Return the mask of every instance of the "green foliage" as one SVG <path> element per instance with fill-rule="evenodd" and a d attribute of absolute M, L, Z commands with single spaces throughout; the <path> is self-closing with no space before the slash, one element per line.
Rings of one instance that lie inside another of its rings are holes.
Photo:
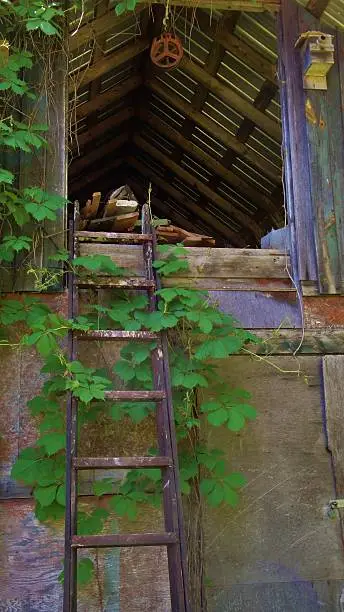
<path fill-rule="evenodd" d="M 131 12 L 134 11 L 138 0 L 122 0 L 115 5 L 115 11 L 117 16 L 121 15 L 127 11 Z"/>
<path fill-rule="evenodd" d="M 23 48 L 16 48 L 11 44 L 8 60 L 0 66 L 0 87 L 4 100 L 2 118 L 0 122 L 0 146 L 3 151 L 24 153 L 28 155 L 46 146 L 45 134 L 48 130 L 48 125 L 36 123 L 33 117 L 21 112 L 22 99 L 35 100 L 36 96 L 26 81 L 26 75 L 34 66 L 35 57 L 26 47 L 38 48 L 37 43 L 45 36 L 60 35 L 62 23 L 60 21 L 64 13 L 59 4 L 48 0 L 18 0 L 14 2 L 1 1 L 0 6 L 0 17 L 4 18 L 6 31 L 10 37 L 19 41 Z M 0 217 L 2 228 L 2 237 L 0 241 L 0 262 L 10 264 L 15 260 L 17 266 L 22 264 L 23 257 L 18 259 L 18 255 L 25 254 L 25 260 L 28 261 L 30 252 L 37 246 L 30 236 L 21 235 L 20 228 L 32 221 L 38 230 L 45 220 L 55 220 L 59 210 L 67 204 L 66 198 L 44 191 L 41 186 L 35 185 L 18 189 L 15 175 L 11 168 L 2 167 L 0 171 Z M 49 282 L 53 284 L 56 280 L 56 274 Z M 42 53 L 38 53 L 37 57 L 41 60 Z M 31 44 L 25 39 L 24 33 Z"/>
<path fill-rule="evenodd" d="M 108 305 L 95 305 L 75 321 L 69 321 L 53 313 L 37 299 L 5 300 L 0 304 L 0 320 L 6 324 L 21 323 L 30 331 L 22 336 L 21 344 L 35 346 L 45 361 L 42 372 L 51 376 L 43 386 L 42 393 L 31 400 L 28 405 L 33 416 L 40 419 L 40 435 L 34 447 L 22 451 L 12 471 L 14 477 L 33 487 L 40 521 L 60 517 L 65 501 L 64 468 L 65 426 L 60 400 L 70 390 L 79 400 L 79 426 L 96 421 L 102 413 L 115 422 L 127 417 L 138 423 L 154 412 L 155 403 L 111 402 L 105 400 L 105 392 L 113 387 L 113 383 L 107 375 L 78 361 L 69 362 L 59 347 L 60 341 L 70 329 L 94 329 L 95 322 L 105 328 L 148 329 L 158 332 L 171 327 L 173 331 L 170 344 L 170 363 L 178 439 L 184 441 L 183 450 L 180 456 L 180 473 L 182 492 L 188 495 L 194 482 L 199 481 L 200 490 L 211 505 L 236 504 L 238 500 L 238 489 L 246 483 L 242 475 L 228 472 L 222 453 L 216 449 L 208 450 L 198 445 L 185 445 L 190 433 L 199 430 L 202 414 L 213 427 L 225 426 L 232 431 L 238 431 L 257 414 L 248 401 L 251 397 L 245 390 L 229 388 L 223 381 L 213 361 L 239 351 L 246 343 L 255 340 L 252 336 L 236 326 L 232 318 L 218 311 L 203 292 L 187 289 L 173 288 L 157 291 L 158 311 L 147 312 L 148 299 L 140 294 L 133 297 L 123 293 Z M 122 482 L 107 478 L 94 482 L 94 494 L 99 497 L 107 496 L 108 507 L 80 514 L 78 520 L 78 533 L 99 533 L 111 512 L 134 520 L 142 503 L 157 505 L 161 502 L 161 471 L 156 470 L 130 470 Z M 130 341 L 124 346 L 113 370 L 120 382 L 132 389 L 153 389 L 153 378 L 151 364 L 152 352 L 159 349 L 159 343 Z M 117 272 L 116 264 L 100 256 L 89 259 L 77 258 L 75 267 L 95 271 Z M 198 398 L 204 389 L 208 397 L 199 403 Z M 170 261 L 167 256 L 164 260 L 165 272 Z M 172 250 L 172 263 L 177 258 Z M 184 249 L 176 248 L 177 253 L 183 253 Z"/>
<path fill-rule="evenodd" d="M 27 32 L 38 31 L 48 36 L 56 35 L 60 36 L 62 32 L 57 20 L 64 14 L 58 2 L 50 2 L 47 0 L 19 0 L 18 2 L 14 3 L 7 2 L 10 6 L 8 8 L 9 13 L 13 12 L 17 19 L 18 24 L 23 23 Z"/>
<path fill-rule="evenodd" d="M 158 271 L 160 276 L 167 276 L 175 273 L 184 271 L 188 269 L 188 263 L 186 259 L 186 248 L 182 246 L 175 247 L 167 245 L 158 246 L 159 254 L 164 255 L 164 259 L 159 260 L 155 261 L 153 265 Z"/>
<path fill-rule="evenodd" d="M 77 583 L 82 586 L 88 583 L 92 580 L 94 573 L 94 564 L 90 558 L 83 558 L 78 561 L 77 570 Z"/>
<path fill-rule="evenodd" d="M 92 272 L 97 272 L 109 274 L 115 276 L 123 276 L 126 272 L 124 269 L 116 265 L 116 263 L 112 261 L 110 257 L 105 255 L 94 255 L 90 256 L 84 256 L 76 257 L 73 261 L 74 267 L 80 267 Z"/>
<path fill-rule="evenodd" d="M 249 395 L 244 391 L 227 387 L 213 361 L 238 352 L 249 342 L 255 342 L 254 337 L 238 327 L 232 318 L 220 312 L 204 292 L 180 288 L 167 288 L 157 292 L 158 310 L 148 312 L 148 300 L 146 296 L 122 293 L 105 305 L 91 305 L 88 312 L 71 321 L 54 313 L 41 301 L 35 298 L 5 299 L 0 301 L 0 323 L 12 327 L 17 339 L 14 343 L 4 338 L 0 344 L 35 348 L 45 363 L 41 369 L 46 379 L 40 394 L 28 401 L 29 413 L 38 421 L 39 437 L 33 446 L 21 451 L 12 469 L 12 477 L 32 487 L 36 517 L 43 522 L 62 519 L 65 511 L 65 397 L 70 391 L 78 400 L 78 421 L 79 429 L 102 418 L 118 422 L 124 418 L 139 423 L 154 413 L 155 403 L 111 402 L 106 400 L 106 392 L 114 387 L 113 378 L 123 387 L 133 389 L 153 389 L 151 356 L 159 347 L 157 343 L 130 342 L 124 347 L 111 375 L 87 366 L 79 361 L 70 362 L 60 345 L 70 329 L 81 331 L 96 329 L 148 330 L 153 332 L 168 331 L 176 427 L 180 449 L 180 479 L 183 494 L 188 495 L 195 485 L 210 505 L 228 504 L 232 506 L 238 502 L 238 490 L 245 485 L 244 477 L 228 469 L 222 453 L 215 449 L 207 449 L 195 442 L 203 418 L 213 427 L 225 426 L 234 433 L 255 417 L 255 409 L 248 403 Z M 35 247 L 34 240 L 20 229 L 32 221 L 39 230 L 45 220 L 53 221 L 68 201 L 55 194 L 49 194 L 37 185 L 20 189 L 14 173 L 9 169 L 0 167 L 0 217 L 2 224 L 2 235 L 0 243 L 0 263 L 20 262 L 20 255 L 27 256 Z M 161 469 L 141 470 L 129 470 L 121 481 L 105 478 L 93 484 L 93 493 L 102 500 L 103 507 L 77 513 L 79 535 L 100 533 L 113 514 L 135 520 L 141 504 L 160 506 L 163 486 Z M 11 31 L 22 28 L 34 42 L 44 36 L 60 36 L 63 12 L 59 4 L 48 0 L 19 0 L 15 2 L 0 2 L 0 16 L 5 15 Z M 0 144 L 4 151 L 31 154 L 45 146 L 48 126 L 36 124 L 29 116 L 20 121 L 14 116 L 4 114 L 0 124 Z M 36 97 L 25 80 L 25 72 L 33 67 L 34 57 L 27 49 L 11 49 L 8 63 L 0 67 L 0 91 L 11 100 L 11 109 L 23 96 L 33 101 Z M 64 263 L 79 275 L 104 274 L 120 277 L 128 273 L 108 257 L 101 255 L 78 257 L 68 264 L 69 256 L 64 249 L 49 257 L 52 263 Z M 159 247 L 160 259 L 153 265 L 162 278 L 174 274 L 181 276 L 189 269 L 184 246 L 167 246 Z M 90 558 L 81 558 L 78 564 L 78 583 L 85 584 L 94 577 L 94 565 Z M 55 281 L 56 275 L 42 269 L 39 274 L 31 267 L 41 291 Z M 116 3 L 115 10 L 118 15 L 135 9 L 137 0 L 124 0 Z M 157 449 L 148 449 L 153 455 Z"/>

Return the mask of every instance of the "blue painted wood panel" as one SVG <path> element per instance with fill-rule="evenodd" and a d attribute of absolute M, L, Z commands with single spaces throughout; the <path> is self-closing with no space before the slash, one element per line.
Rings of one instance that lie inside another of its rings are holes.
<path fill-rule="evenodd" d="M 233 315 L 240 323 L 243 327 L 252 329 L 265 328 L 275 328 L 279 327 L 290 328 L 298 328 L 302 327 L 300 308 L 298 302 L 296 292 L 271 292 L 235 291 L 210 291 L 209 295 L 219 306 L 222 311 Z"/>

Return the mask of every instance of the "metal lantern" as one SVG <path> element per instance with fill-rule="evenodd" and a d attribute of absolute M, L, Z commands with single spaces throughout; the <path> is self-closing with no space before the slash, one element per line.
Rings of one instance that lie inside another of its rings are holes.
<path fill-rule="evenodd" d="M 158 67 L 165 70 L 171 70 L 178 66 L 183 56 L 183 48 L 180 39 L 172 33 L 164 32 L 160 36 L 153 39 L 150 54 L 151 61 Z"/>

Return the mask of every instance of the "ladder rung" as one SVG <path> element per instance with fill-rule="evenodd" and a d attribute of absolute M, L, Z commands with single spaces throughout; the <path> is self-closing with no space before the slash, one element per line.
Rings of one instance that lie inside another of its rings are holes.
<path fill-rule="evenodd" d="M 75 236 L 79 241 L 86 242 L 109 243 L 134 244 L 138 244 L 147 242 L 152 241 L 153 237 L 152 234 L 121 233 L 107 232 L 100 232 L 76 231 Z"/>
<path fill-rule="evenodd" d="M 178 539 L 175 533 L 166 532 L 164 533 L 149 533 L 127 534 L 94 535 L 86 536 L 72 536 L 72 547 L 79 548 L 91 548 L 114 547 L 157 546 L 173 544 L 177 543 Z"/>
<path fill-rule="evenodd" d="M 125 390 L 121 391 L 109 391 L 105 392 L 105 399 L 109 400 L 120 401 L 160 401 L 166 398 L 165 392 L 156 390 L 152 391 L 136 391 Z"/>
<path fill-rule="evenodd" d="M 83 340 L 137 340 L 148 341 L 157 340 L 159 337 L 159 335 L 155 333 L 146 331 L 135 331 L 113 330 L 91 330 L 93 331 L 81 332 L 77 334 L 78 339 Z"/>
<path fill-rule="evenodd" d="M 74 459 L 74 467 L 79 470 L 88 469 L 111 469 L 152 468 L 163 468 L 172 466 L 172 459 L 164 456 L 139 456 L 135 457 L 78 457 Z"/>
<path fill-rule="evenodd" d="M 153 280 L 149 280 L 142 278 L 131 278 L 125 279 L 114 277 L 106 276 L 108 277 L 87 278 L 85 279 L 77 278 L 75 282 L 80 287 L 104 287 L 113 288 L 136 289 L 151 289 L 155 288 L 155 283 Z"/>

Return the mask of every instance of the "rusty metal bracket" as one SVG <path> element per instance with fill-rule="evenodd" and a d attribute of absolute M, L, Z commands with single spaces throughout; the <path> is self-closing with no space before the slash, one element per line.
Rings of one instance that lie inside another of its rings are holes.
<path fill-rule="evenodd" d="M 301 53 L 303 72 L 303 79 L 304 89 L 310 90 L 327 90 L 327 75 L 329 71 L 334 63 L 334 53 L 333 36 L 319 31 L 309 31 L 301 34 L 294 47 L 300 49 Z"/>

